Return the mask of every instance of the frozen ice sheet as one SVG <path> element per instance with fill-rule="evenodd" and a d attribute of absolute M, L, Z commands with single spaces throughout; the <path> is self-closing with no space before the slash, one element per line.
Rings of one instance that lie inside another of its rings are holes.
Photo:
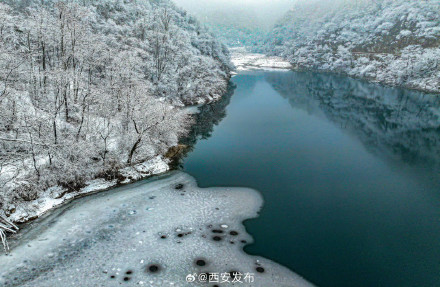
<path fill-rule="evenodd" d="M 58 210 L 40 222 L 36 227 L 26 231 L 10 254 L 0 256 L 0 286 L 196 286 L 307 286 L 311 285 L 288 269 L 264 258 L 247 255 L 242 249 L 244 245 L 253 241 L 242 224 L 243 220 L 256 217 L 263 200 L 258 192 L 243 188 L 198 188 L 194 179 L 183 172 L 174 172 L 159 179 L 140 182 L 79 200 Z M 254 282 L 229 284 L 192 282 L 186 282 L 187 275 L 205 273 L 218 274 L 233 272 L 253 274 Z"/>

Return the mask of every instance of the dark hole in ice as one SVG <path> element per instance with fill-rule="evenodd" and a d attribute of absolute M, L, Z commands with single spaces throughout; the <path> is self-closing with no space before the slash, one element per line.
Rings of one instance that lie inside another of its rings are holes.
<path fill-rule="evenodd" d="M 149 199 L 155 199 L 157 197 L 155 196 L 150 196 Z"/>
<path fill-rule="evenodd" d="M 222 239 L 222 238 L 218 236 L 215 236 L 211 238 L 215 241 L 221 241 Z"/>
<path fill-rule="evenodd" d="M 230 244 L 235 244 L 235 242 L 234 241 L 230 241 Z"/>
<path fill-rule="evenodd" d="M 117 277 L 115 275 L 111 275 L 110 277 L 111 279 L 115 279 Z"/>
<path fill-rule="evenodd" d="M 133 274 L 133 271 L 131 270 L 129 270 L 125 272 L 127 273 L 125 274 L 129 275 Z"/>
<path fill-rule="evenodd" d="M 241 240 L 241 243 L 246 244 L 248 242 L 245 240 Z"/>
<path fill-rule="evenodd" d="M 220 234 L 224 232 L 221 230 L 216 229 L 211 231 L 214 233 L 217 233 Z"/>
<path fill-rule="evenodd" d="M 213 285 L 213 287 L 219 287 L 219 285 Z"/>
<path fill-rule="evenodd" d="M 262 267 L 258 267 L 257 266 L 256 271 L 260 273 L 264 273 L 265 271 L 266 270 Z"/>
<path fill-rule="evenodd" d="M 202 259 L 197 259 L 195 263 L 197 266 L 205 266 L 206 265 L 206 261 Z"/>
<path fill-rule="evenodd" d="M 237 236 L 239 233 L 236 231 L 232 231 L 231 230 L 230 235 L 234 236 Z"/>
<path fill-rule="evenodd" d="M 180 190 L 183 189 L 184 185 L 182 184 L 177 184 L 175 187 L 176 190 Z"/>
<path fill-rule="evenodd" d="M 162 239 L 166 239 L 168 237 L 166 235 L 162 235 L 161 238 Z"/>
<path fill-rule="evenodd" d="M 160 271 L 160 266 L 156 264 L 152 264 L 148 266 L 147 267 L 147 271 L 151 273 L 158 273 L 156 272 Z"/>
<path fill-rule="evenodd" d="M 130 281 L 131 278 L 129 277 L 124 277 L 123 280 L 126 281 Z"/>
<path fill-rule="evenodd" d="M 180 238 L 184 236 L 184 234 L 180 233 L 176 236 L 178 236 Z"/>

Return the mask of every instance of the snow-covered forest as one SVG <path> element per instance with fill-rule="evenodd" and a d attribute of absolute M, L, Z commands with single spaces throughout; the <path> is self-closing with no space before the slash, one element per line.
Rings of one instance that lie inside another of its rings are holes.
<path fill-rule="evenodd" d="M 43 195 L 52 198 L 61 198 L 67 193 L 84 188 L 87 182 L 96 178 L 122 181 L 121 169 L 153 159 L 153 163 L 161 164 L 168 149 L 178 144 L 178 140 L 188 130 L 191 119 L 184 105 L 211 102 L 226 92 L 231 69 L 227 48 L 213 37 L 210 32 L 185 12 L 167 0 L 109 0 L 99 1 L 13 0 L 0 2 L 0 210 L 10 217 L 20 209 L 22 220 L 33 218 L 36 206 L 45 204 L 38 201 Z"/>
<path fill-rule="evenodd" d="M 397 85 L 422 90 L 440 92 L 440 69 L 439 65 L 440 53 L 440 2 L 436 0 L 413 1 L 403 0 L 338 0 L 336 1 L 300 1 L 279 22 L 263 44 L 253 48 L 264 52 L 282 56 L 286 58 L 298 69 L 307 69 L 336 72 L 367 79 L 391 85 Z"/>

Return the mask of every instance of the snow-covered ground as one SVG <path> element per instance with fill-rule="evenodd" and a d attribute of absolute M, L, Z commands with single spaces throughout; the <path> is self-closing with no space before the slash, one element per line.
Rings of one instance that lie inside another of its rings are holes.
<path fill-rule="evenodd" d="M 292 286 L 303 287 L 312 285 L 286 268 L 262 257 L 247 255 L 242 248 L 253 240 L 242 224 L 243 220 L 256 217 L 262 204 L 261 194 L 253 190 L 244 188 L 198 188 L 194 179 L 183 172 L 174 172 L 169 175 L 146 182 L 141 182 L 81 199 L 53 213 L 23 234 L 17 244 L 12 243 L 11 255 L 0 255 L 0 285 L 41 286 L 119 286 L 124 283 L 130 286 L 207 286 L 210 277 L 212 286 L 228 281 L 224 286 L 232 285 L 233 276 L 229 274 L 235 274 L 236 286 L 270 286 L 283 287 Z M 208 273 L 212 275 L 204 280 L 199 275 Z"/>
<path fill-rule="evenodd" d="M 58 186 L 52 187 L 46 190 L 39 198 L 32 201 L 21 201 L 12 207 L 16 210 L 8 217 L 8 220 L 18 223 L 22 223 L 39 217 L 48 211 L 68 201 L 81 196 L 100 191 L 106 190 L 117 185 L 117 180 L 108 181 L 104 179 L 100 178 L 87 182 L 87 186 L 77 191 L 67 193 L 65 188 Z M 162 156 L 158 156 L 150 160 L 132 167 L 127 167 L 120 171 L 120 174 L 126 178 L 122 183 L 124 184 L 132 182 L 152 175 L 156 175 L 165 172 L 169 170 L 168 160 L 163 158 Z"/>
<path fill-rule="evenodd" d="M 242 71 L 251 70 L 288 70 L 292 68 L 291 64 L 280 57 L 272 56 L 267 56 L 263 54 L 252 53 L 247 52 L 245 48 L 230 48 L 231 56 L 231 62 L 235 65 L 238 72 Z"/>

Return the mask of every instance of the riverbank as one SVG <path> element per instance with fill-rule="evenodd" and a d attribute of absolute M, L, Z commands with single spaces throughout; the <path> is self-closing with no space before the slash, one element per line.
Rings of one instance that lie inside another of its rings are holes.
<path fill-rule="evenodd" d="M 292 65 L 287 61 L 280 57 L 274 56 L 268 56 L 263 54 L 255 53 L 249 53 L 244 46 L 239 48 L 230 48 L 231 56 L 231 61 L 236 67 L 237 72 L 252 70 L 288 70 L 292 69 Z"/>
<path fill-rule="evenodd" d="M 44 191 L 37 199 L 30 201 L 17 202 L 16 204 L 12 204 L 5 213 L 8 220 L 14 223 L 25 223 L 41 216 L 50 210 L 60 206 L 77 198 L 95 193 L 143 179 L 147 177 L 160 174 L 169 170 L 169 160 L 161 156 L 156 156 L 155 158 L 133 166 L 123 168 L 118 173 L 118 178 L 110 180 L 103 178 L 97 178 L 86 182 L 86 186 L 77 190 L 68 190 L 60 186 L 54 186 Z"/>
<path fill-rule="evenodd" d="M 310 66 L 304 66 L 296 65 L 296 61 L 292 61 L 292 70 L 299 72 L 312 72 L 324 74 L 329 74 L 347 77 L 358 80 L 363 80 L 375 84 L 379 84 L 386 87 L 398 88 L 431 94 L 440 95 L 440 90 L 439 85 L 437 82 L 437 76 L 426 79 L 414 79 L 405 83 L 400 82 L 394 77 L 388 77 L 385 75 L 377 72 L 376 66 L 383 65 L 390 65 L 390 63 L 376 61 L 372 63 L 373 67 L 369 64 L 359 64 L 356 70 L 352 70 L 333 68 L 329 68 L 328 65 L 323 65 L 319 68 Z M 399 67 L 394 69 L 398 71 Z M 369 72 L 374 71 L 373 74 Z M 286 58 L 285 61 L 289 61 Z"/>

